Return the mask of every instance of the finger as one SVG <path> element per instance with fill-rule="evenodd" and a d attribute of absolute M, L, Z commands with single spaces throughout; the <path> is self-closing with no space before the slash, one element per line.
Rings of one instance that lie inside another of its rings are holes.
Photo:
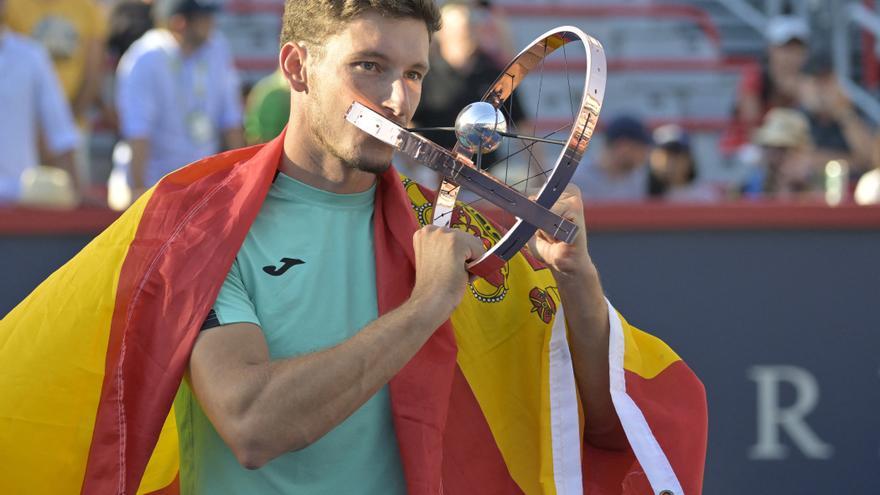
<path fill-rule="evenodd" d="M 569 183 L 566 187 L 564 191 L 565 194 L 569 194 L 578 198 L 582 198 L 582 192 L 578 186 L 572 183 Z"/>
<path fill-rule="evenodd" d="M 483 255 L 486 251 L 485 247 L 481 239 L 471 234 L 459 231 L 455 231 L 456 235 L 458 235 L 460 244 L 462 251 L 465 255 L 465 261 L 471 261 L 477 259 Z"/>

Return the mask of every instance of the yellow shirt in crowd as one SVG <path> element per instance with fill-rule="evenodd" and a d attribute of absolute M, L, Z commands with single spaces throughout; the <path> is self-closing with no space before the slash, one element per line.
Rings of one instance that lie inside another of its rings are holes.
<path fill-rule="evenodd" d="M 7 24 L 13 30 L 38 40 L 49 52 L 67 99 L 73 101 L 80 89 L 85 75 L 87 54 L 89 43 L 96 40 L 103 43 L 107 29 L 105 15 L 95 0 L 8 0 L 6 11 Z"/>

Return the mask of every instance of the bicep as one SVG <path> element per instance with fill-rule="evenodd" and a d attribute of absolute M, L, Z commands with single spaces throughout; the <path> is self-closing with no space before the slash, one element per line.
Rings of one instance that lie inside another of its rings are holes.
<path fill-rule="evenodd" d="M 203 330 L 197 338 L 191 354 L 187 376 L 193 392 L 202 408 L 223 437 L 230 433 L 229 429 L 234 422 L 242 417 L 247 410 L 247 406 L 253 402 L 262 388 L 270 360 L 267 343 L 260 327 L 252 323 L 234 323 Z"/>

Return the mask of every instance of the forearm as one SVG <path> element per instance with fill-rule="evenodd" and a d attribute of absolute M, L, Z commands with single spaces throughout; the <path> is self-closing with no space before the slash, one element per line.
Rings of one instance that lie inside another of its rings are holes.
<path fill-rule="evenodd" d="M 103 44 L 98 40 L 89 40 L 87 58 L 85 62 L 86 69 L 83 77 L 83 81 L 79 90 L 73 101 L 72 109 L 76 118 L 79 119 L 83 118 L 91 105 L 97 101 L 100 90 L 102 80 L 102 67 L 104 56 Z"/>
<path fill-rule="evenodd" d="M 442 322 L 442 318 L 424 310 L 424 305 L 408 302 L 365 327 L 352 338 L 333 348 L 307 355 L 250 366 L 235 375 L 239 383 L 231 386 L 245 392 L 239 394 L 238 431 L 243 437 L 237 442 L 240 446 L 240 462 L 249 467 L 259 466 L 286 452 L 301 449 L 313 443 L 342 422 L 366 402 L 406 364 Z"/>
<path fill-rule="evenodd" d="M 133 190 L 138 191 L 145 189 L 146 178 L 145 176 L 147 163 L 149 158 L 150 146 L 148 139 L 144 138 L 137 138 L 133 139 L 129 139 L 128 143 L 131 149 L 131 159 L 130 168 L 131 186 Z"/>
<path fill-rule="evenodd" d="M 554 273 L 564 308 L 575 375 L 585 415 L 585 439 L 599 448 L 622 449 L 626 447 L 620 424 L 611 399 L 609 373 L 609 347 L 610 329 L 608 308 L 598 273 L 591 261 L 580 271 L 567 274 Z"/>
<path fill-rule="evenodd" d="M 844 134 L 844 137 L 851 151 L 851 155 L 855 162 L 852 164 L 857 171 L 864 171 L 871 167 L 871 158 L 873 146 L 873 138 L 871 132 L 868 128 L 855 112 L 842 116 L 839 121 Z"/>

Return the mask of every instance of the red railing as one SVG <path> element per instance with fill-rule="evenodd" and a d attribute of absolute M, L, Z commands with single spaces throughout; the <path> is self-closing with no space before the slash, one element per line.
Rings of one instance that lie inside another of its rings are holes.
<path fill-rule="evenodd" d="M 830 207 L 820 203 L 802 203 L 759 201 L 740 201 L 719 204 L 703 205 L 656 202 L 608 204 L 588 204 L 585 209 L 588 229 L 594 232 L 645 231 L 729 230 L 880 230 L 880 206 L 859 206 L 852 204 Z M 95 234 L 107 227 L 120 214 L 106 209 L 86 208 L 70 211 L 58 211 L 0 206 L 0 236 Z M 510 224 L 510 217 L 502 211 L 487 209 L 486 214 L 503 224 Z"/>

